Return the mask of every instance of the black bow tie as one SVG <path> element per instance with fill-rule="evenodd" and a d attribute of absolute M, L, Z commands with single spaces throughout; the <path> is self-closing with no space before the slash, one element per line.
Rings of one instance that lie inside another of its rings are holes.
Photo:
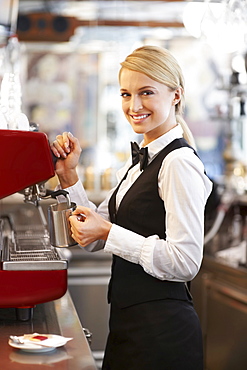
<path fill-rule="evenodd" d="M 144 170 L 147 166 L 148 162 L 148 149 L 147 147 L 139 148 L 139 145 L 135 142 L 131 142 L 132 160 L 132 164 L 135 165 L 139 162 L 140 162 L 140 170 Z"/>

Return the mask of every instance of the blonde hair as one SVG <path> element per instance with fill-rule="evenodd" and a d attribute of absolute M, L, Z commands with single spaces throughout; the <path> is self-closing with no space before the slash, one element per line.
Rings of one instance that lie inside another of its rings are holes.
<path fill-rule="evenodd" d="M 181 87 L 181 98 L 179 102 L 175 107 L 176 120 L 181 126 L 184 132 L 184 137 L 191 146 L 195 148 L 195 142 L 192 134 L 188 126 L 183 118 L 183 113 L 185 104 L 184 93 L 184 79 L 182 71 L 177 61 L 168 50 L 160 47 L 147 45 L 136 49 L 129 55 L 126 58 L 121 64 L 121 68 L 119 72 L 119 79 L 123 68 L 125 68 L 142 73 L 143 73 L 152 79 L 167 86 L 175 91 L 177 88 Z"/>

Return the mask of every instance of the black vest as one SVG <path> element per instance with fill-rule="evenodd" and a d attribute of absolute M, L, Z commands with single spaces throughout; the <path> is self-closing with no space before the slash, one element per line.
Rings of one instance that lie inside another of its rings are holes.
<path fill-rule="evenodd" d="M 166 155 L 175 149 L 183 147 L 189 147 L 188 143 L 183 139 L 176 139 L 165 147 L 144 170 L 124 196 L 116 214 L 116 194 L 120 186 L 121 182 L 113 194 L 109 202 L 109 211 L 111 222 L 144 236 L 158 235 L 162 239 L 166 239 L 165 218 L 165 210 L 163 201 L 160 197 L 158 191 L 158 174 L 162 163 Z M 114 302 L 120 307 L 127 307 L 135 304 L 149 301 L 169 298 L 187 300 L 188 294 L 185 284 L 158 279 L 145 272 L 142 266 L 128 261 L 113 254 L 112 273 L 108 293 L 108 302 Z M 122 181 L 127 177 L 128 170 L 125 176 Z"/>

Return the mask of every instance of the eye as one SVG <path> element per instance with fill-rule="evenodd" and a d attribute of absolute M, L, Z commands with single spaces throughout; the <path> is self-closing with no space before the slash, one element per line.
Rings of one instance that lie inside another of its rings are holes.
<path fill-rule="evenodd" d="M 146 91 L 141 92 L 141 96 L 142 95 L 146 96 L 154 94 L 153 91 L 149 90 L 144 90 Z"/>
<path fill-rule="evenodd" d="M 122 93 L 119 95 L 124 98 L 125 97 L 131 96 L 130 95 L 130 94 L 126 92 Z"/>

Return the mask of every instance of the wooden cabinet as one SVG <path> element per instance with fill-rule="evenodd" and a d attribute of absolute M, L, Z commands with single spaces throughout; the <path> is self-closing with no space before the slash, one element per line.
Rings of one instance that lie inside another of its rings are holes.
<path fill-rule="evenodd" d="M 204 344 L 205 370 L 247 370 L 247 352 L 246 348 L 247 330 L 247 269 L 243 268 L 234 268 L 218 263 L 214 258 L 205 257 L 202 267 L 200 272 L 192 284 L 192 292 L 194 299 L 195 307 L 198 313 L 202 325 Z"/>

